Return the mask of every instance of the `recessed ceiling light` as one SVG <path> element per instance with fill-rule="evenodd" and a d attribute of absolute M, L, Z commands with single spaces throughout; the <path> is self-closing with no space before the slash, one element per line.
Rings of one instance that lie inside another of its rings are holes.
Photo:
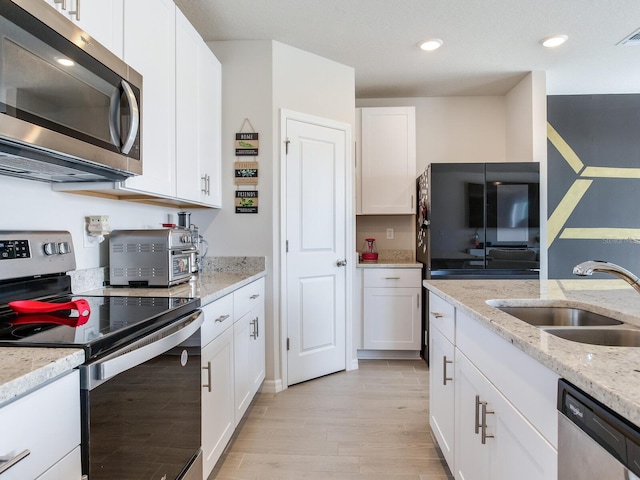
<path fill-rule="evenodd" d="M 57 63 L 58 63 L 64 66 L 69 67 L 75 65 L 75 62 L 67 58 L 63 57 L 58 57 L 60 58 L 56 58 Z"/>
<path fill-rule="evenodd" d="M 547 37 L 541 40 L 540 43 L 544 46 L 550 48 L 556 47 L 561 45 L 567 41 L 568 37 L 567 35 L 556 35 Z"/>
<path fill-rule="evenodd" d="M 419 43 L 419 47 L 423 50 L 428 51 L 432 51 L 437 49 L 441 47 L 443 43 L 444 42 L 440 39 L 434 38 L 435 39 L 430 39 Z"/>

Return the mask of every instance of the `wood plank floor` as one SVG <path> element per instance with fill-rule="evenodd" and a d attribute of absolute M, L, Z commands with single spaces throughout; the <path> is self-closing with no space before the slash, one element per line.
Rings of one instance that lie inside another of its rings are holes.
<path fill-rule="evenodd" d="M 361 360 L 357 371 L 338 373 L 293 386 L 278 394 L 258 394 L 243 421 L 209 479 L 226 480 L 265 480 L 269 479 L 304 480 L 453 480 L 438 448 L 434 445 L 428 423 L 428 366 L 421 360 L 409 361 Z"/>

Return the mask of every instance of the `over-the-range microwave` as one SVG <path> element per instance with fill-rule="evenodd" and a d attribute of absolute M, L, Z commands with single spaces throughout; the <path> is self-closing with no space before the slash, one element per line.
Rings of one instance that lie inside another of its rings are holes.
<path fill-rule="evenodd" d="M 0 5 L 0 174 L 51 182 L 68 182 L 118 180 L 142 173 L 141 138 L 141 121 L 142 76 L 43 0 L 1 0 Z"/>

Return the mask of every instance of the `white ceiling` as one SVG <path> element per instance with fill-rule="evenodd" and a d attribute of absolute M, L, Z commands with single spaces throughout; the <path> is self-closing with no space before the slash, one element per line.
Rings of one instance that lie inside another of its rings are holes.
<path fill-rule="evenodd" d="M 640 0 L 174 0 L 206 41 L 273 39 L 355 68 L 356 98 L 406 97 L 505 94 L 530 71 L 547 71 L 547 94 L 621 93 L 640 93 L 640 46 L 616 46 L 620 41 L 640 28 Z M 556 49 L 546 49 L 538 43 L 543 37 L 560 33 L 569 35 L 569 42 Z M 436 52 L 423 52 L 417 48 L 418 42 L 433 37 L 441 38 L 445 44 Z"/>

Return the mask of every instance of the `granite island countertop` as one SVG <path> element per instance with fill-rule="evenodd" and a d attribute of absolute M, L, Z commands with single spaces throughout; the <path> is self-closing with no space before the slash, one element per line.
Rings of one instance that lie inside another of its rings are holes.
<path fill-rule="evenodd" d="M 585 344 L 562 339 L 524 322 L 487 304 L 487 300 L 509 299 L 510 305 L 542 305 L 551 303 L 581 308 L 612 317 L 640 328 L 640 295 L 621 279 L 603 280 L 578 279 L 567 280 L 424 280 L 424 286 L 510 342 L 555 372 L 640 427 L 640 347 L 612 347 Z"/>
<path fill-rule="evenodd" d="M 423 266 L 423 264 L 415 261 L 409 260 L 405 261 L 397 260 L 390 260 L 384 261 L 371 262 L 359 261 L 356 268 L 396 268 L 421 269 Z"/>

